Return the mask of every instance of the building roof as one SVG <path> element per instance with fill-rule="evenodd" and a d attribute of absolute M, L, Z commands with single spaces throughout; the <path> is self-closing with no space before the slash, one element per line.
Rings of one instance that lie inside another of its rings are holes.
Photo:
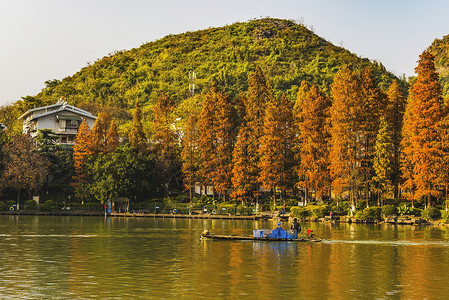
<path fill-rule="evenodd" d="M 1 123 L 0 124 L 0 130 L 2 130 L 6 128 L 6 126 Z"/>
<path fill-rule="evenodd" d="M 67 111 L 86 117 L 94 119 L 98 118 L 91 113 L 71 105 L 68 105 L 67 102 L 59 101 L 55 104 L 42 107 L 31 109 L 26 112 L 17 119 L 20 119 L 25 118 L 29 115 L 35 113 L 35 112 L 44 111 L 43 113 L 37 114 L 33 116 L 32 120 L 45 116 L 52 114 L 58 113 L 63 111 Z"/>

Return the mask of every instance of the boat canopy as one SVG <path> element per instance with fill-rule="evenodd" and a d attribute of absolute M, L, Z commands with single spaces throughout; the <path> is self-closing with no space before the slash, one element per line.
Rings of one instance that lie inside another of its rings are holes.
<path fill-rule="evenodd" d="M 283 229 L 280 227 L 278 227 L 272 231 L 270 235 L 266 236 L 269 238 L 277 238 L 288 239 L 292 239 L 296 238 L 296 237 L 289 234 Z"/>

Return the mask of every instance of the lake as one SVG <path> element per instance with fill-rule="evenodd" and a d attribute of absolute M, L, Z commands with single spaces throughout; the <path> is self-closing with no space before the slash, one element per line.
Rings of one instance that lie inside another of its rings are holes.
<path fill-rule="evenodd" d="M 1 215 L 0 223 L 0 298 L 31 299 L 87 299 L 91 298 L 112 299 L 171 299 L 175 298 L 206 299 L 271 299 L 275 297 L 281 299 L 447 299 L 449 292 L 449 227 L 314 223 L 302 223 L 303 229 L 311 229 L 319 236 L 329 240 L 319 243 L 271 242 L 200 240 L 200 235 L 204 229 L 221 234 L 252 234 L 252 229 L 275 228 L 276 221 L 253 221 L 131 218 L 12 216 Z"/>

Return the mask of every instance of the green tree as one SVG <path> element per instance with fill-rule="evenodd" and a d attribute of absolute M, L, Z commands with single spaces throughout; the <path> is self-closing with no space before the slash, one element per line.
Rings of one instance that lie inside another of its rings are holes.
<path fill-rule="evenodd" d="M 143 153 L 147 150 L 145 133 L 144 132 L 142 123 L 141 118 L 141 110 L 138 99 L 135 102 L 135 109 L 133 114 L 133 118 L 132 127 L 130 132 L 128 136 L 129 142 L 132 148 L 134 148 L 137 152 L 142 153 Z"/>
<path fill-rule="evenodd" d="M 180 147 L 178 136 L 176 132 L 174 116 L 175 105 L 173 100 L 167 93 L 161 93 L 153 109 L 154 115 L 154 119 L 152 123 L 153 130 L 154 132 L 152 140 L 156 159 L 156 167 L 158 171 L 160 182 L 167 196 L 170 190 L 177 187 L 176 185 L 180 176 L 181 172 Z"/>
<path fill-rule="evenodd" d="M 118 148 L 113 152 L 108 154 L 104 153 L 100 153 L 95 160 L 89 164 L 89 174 L 93 180 L 89 186 L 89 190 L 96 199 L 102 203 L 109 199 L 113 199 L 119 197 L 126 197 L 135 199 L 154 194 L 156 188 L 154 185 L 155 180 L 154 157 L 141 153 L 135 153 L 135 149 L 126 144 Z"/>
<path fill-rule="evenodd" d="M 403 125 L 403 119 L 405 110 L 406 100 L 404 93 L 401 90 L 398 81 L 394 81 L 390 86 L 387 92 L 387 105 L 386 109 L 387 123 L 389 124 L 393 146 L 393 156 L 392 161 L 393 165 L 392 176 L 392 183 L 394 186 L 394 199 L 399 197 L 400 168 L 401 136 Z"/>
<path fill-rule="evenodd" d="M 394 164 L 394 145 L 393 140 L 391 137 L 392 133 L 385 117 L 381 117 L 380 125 L 375 144 L 374 149 L 374 159 L 373 166 L 375 173 L 373 180 L 376 185 L 378 196 L 378 206 L 383 205 L 382 199 L 384 199 L 385 193 L 391 192 L 394 189 L 392 180 Z"/>
<path fill-rule="evenodd" d="M 199 141 L 198 122 L 198 118 L 197 114 L 192 113 L 189 117 L 185 128 L 184 135 L 182 142 L 181 161 L 182 159 L 182 170 L 185 187 L 189 190 L 190 201 L 192 201 L 193 197 L 195 183 L 197 179 L 197 173 L 199 169 L 199 153 L 198 147 Z"/>

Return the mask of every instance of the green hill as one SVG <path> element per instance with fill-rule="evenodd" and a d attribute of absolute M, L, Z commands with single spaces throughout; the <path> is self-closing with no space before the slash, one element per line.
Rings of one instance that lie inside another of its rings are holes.
<path fill-rule="evenodd" d="M 277 97 L 284 91 L 291 100 L 295 99 L 297 90 L 302 80 L 317 84 L 327 93 L 334 76 L 342 65 L 351 64 L 357 68 L 371 66 L 381 88 L 385 90 L 396 77 L 390 73 L 380 64 L 358 56 L 341 47 L 336 46 L 315 34 L 304 26 L 288 20 L 265 18 L 221 27 L 167 36 L 159 40 L 145 44 L 138 48 L 112 53 L 85 67 L 75 74 L 60 81 L 56 80 L 47 81 L 44 90 L 34 97 L 24 97 L 23 109 L 37 105 L 53 103 L 62 96 L 71 104 L 90 109 L 94 114 L 96 107 L 106 105 L 121 113 L 116 118 L 122 118 L 125 124 L 130 118 L 129 110 L 133 108 L 136 98 L 140 100 L 144 111 L 148 112 L 161 92 L 167 92 L 178 104 L 189 96 L 189 71 L 196 70 L 196 95 L 205 93 L 213 81 L 233 97 L 247 90 L 249 74 L 259 65 L 269 79 Z"/>
<path fill-rule="evenodd" d="M 440 74 L 440 81 L 443 91 L 443 96 L 448 99 L 449 95 L 449 35 L 445 35 L 442 39 L 435 39 L 431 46 L 429 48 L 431 52 L 435 57 L 435 64 L 437 72 Z"/>

